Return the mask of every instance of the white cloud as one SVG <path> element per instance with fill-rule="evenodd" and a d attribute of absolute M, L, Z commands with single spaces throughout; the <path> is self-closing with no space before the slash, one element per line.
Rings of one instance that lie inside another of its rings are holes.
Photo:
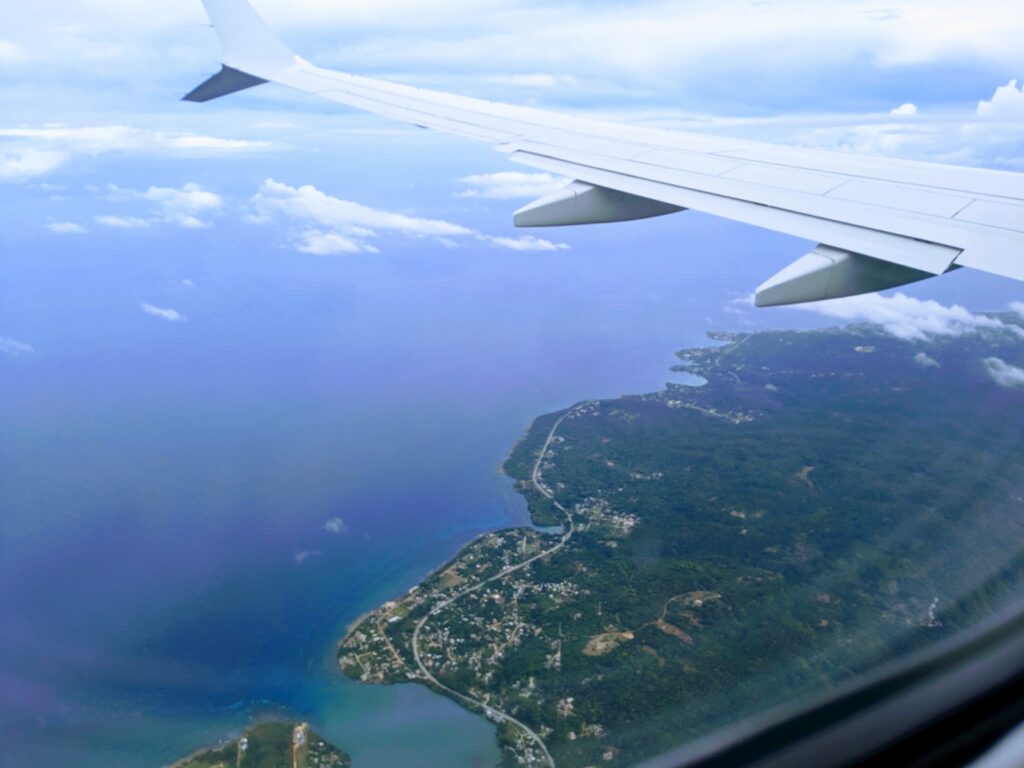
<path fill-rule="evenodd" d="M 109 185 L 106 189 L 106 199 L 111 202 L 120 202 L 143 201 L 151 203 L 152 218 L 144 219 L 138 217 L 106 216 L 97 217 L 97 222 L 108 226 L 126 228 L 146 227 L 158 222 L 175 224 L 187 228 L 204 228 L 210 225 L 196 215 L 220 210 L 224 204 L 222 197 L 194 183 L 187 183 L 179 188 L 160 187 L 152 186 L 143 191 Z"/>
<path fill-rule="evenodd" d="M 459 193 L 459 197 L 499 199 L 536 198 L 545 196 L 566 186 L 570 180 L 543 173 L 501 172 L 497 173 L 467 176 L 457 180 L 470 188 Z"/>
<path fill-rule="evenodd" d="M 30 142 L 35 146 L 57 147 L 65 151 L 86 154 L 99 154 L 112 152 L 129 153 L 150 152 L 161 153 L 176 150 L 186 153 L 193 151 L 206 154 L 212 152 L 233 153 L 268 150 L 274 147 L 270 141 L 234 139 L 190 133 L 177 133 L 138 128 L 125 125 L 108 125 L 74 126 L 55 124 L 38 126 L 24 126 L 0 128 L 0 138 Z"/>
<path fill-rule="evenodd" d="M 123 125 L 79 126 L 44 125 L 32 127 L 0 127 L 0 138 L 6 143 L 0 150 L 0 181 L 20 182 L 51 173 L 80 155 L 92 156 L 109 153 L 130 154 L 146 153 L 188 155 L 230 154 L 269 150 L 274 146 L 268 141 L 233 139 L 187 133 L 173 133 L 135 128 Z"/>
<path fill-rule="evenodd" d="M 209 225 L 197 218 L 196 214 L 214 211 L 223 207 L 223 200 L 219 195 L 204 189 L 196 183 L 188 183 L 180 188 L 151 187 L 141 194 L 142 198 L 156 204 L 156 212 L 164 221 L 178 224 L 187 228 L 201 228 Z"/>
<path fill-rule="evenodd" d="M 1024 85 L 1017 87 L 1017 80 L 1012 80 L 1005 86 L 998 87 L 990 100 L 979 102 L 977 109 L 978 116 L 988 118 L 1011 119 L 1024 119 Z"/>
<path fill-rule="evenodd" d="M 68 161 L 69 156 L 66 152 L 17 147 L 0 150 L 0 182 L 22 182 L 51 173 L 59 168 Z"/>
<path fill-rule="evenodd" d="M 905 103 L 900 106 L 891 110 L 890 114 L 894 116 L 916 116 L 918 113 L 918 109 L 916 105 L 912 103 Z"/>
<path fill-rule="evenodd" d="M 334 518 L 325 522 L 324 529 L 328 532 L 337 535 L 341 535 L 347 532 L 348 528 L 347 526 L 341 518 Z"/>
<path fill-rule="evenodd" d="M 168 139 L 167 145 L 173 148 L 191 150 L 206 150 L 231 152 L 261 150 L 269 149 L 273 146 L 271 142 L 265 141 L 230 139 L 208 136 L 188 134 Z"/>
<path fill-rule="evenodd" d="M 85 228 L 78 224 L 73 222 L 49 222 L 46 226 L 50 232 L 63 235 L 70 234 L 83 234 L 87 232 Z"/>
<path fill-rule="evenodd" d="M 349 237 L 333 232 L 324 232 L 317 230 L 309 230 L 302 233 L 297 237 L 294 246 L 297 251 L 308 254 L 326 256 L 360 253 L 364 252 L 375 253 L 380 252 L 377 248 L 371 245 L 361 243 Z"/>
<path fill-rule="evenodd" d="M 9 337 L 0 337 L 0 354 L 16 357 L 26 354 L 31 354 L 36 350 L 29 344 L 21 342 Z"/>
<path fill-rule="evenodd" d="M 1024 319 L 1024 302 L 1012 302 L 1009 306 L 1011 310 L 1019 315 Z"/>
<path fill-rule="evenodd" d="M 413 217 L 372 208 L 350 201 L 328 195 L 308 184 L 297 188 L 269 179 L 264 182 L 252 201 L 258 212 L 264 214 L 277 212 L 297 220 L 309 222 L 349 235 L 372 236 L 378 230 L 387 230 L 414 236 L 462 236 L 471 234 L 471 230 L 445 221 Z"/>
<path fill-rule="evenodd" d="M 479 239 L 499 247 L 517 251 L 561 251 L 570 249 L 570 245 L 563 243 L 556 243 L 532 236 L 524 236 L 516 238 L 485 235 L 479 235 Z"/>
<path fill-rule="evenodd" d="M 173 309 L 161 308 L 144 302 L 140 307 L 144 313 L 159 318 L 172 322 L 181 322 L 187 319 L 184 315 Z"/>
<path fill-rule="evenodd" d="M 300 252 L 318 255 L 329 255 L 379 252 L 379 248 L 364 241 L 380 236 L 380 232 L 392 232 L 412 237 L 430 237 L 445 247 L 455 247 L 458 238 L 470 237 L 495 246 L 518 251 L 566 251 L 570 246 L 531 236 L 517 237 L 491 236 L 448 221 L 420 218 L 376 209 L 329 195 L 310 185 L 294 187 L 268 179 L 252 199 L 254 212 L 245 217 L 246 222 L 265 225 L 277 214 L 308 226 L 293 235 L 293 247 Z"/>
<path fill-rule="evenodd" d="M 1024 387 L 1024 369 L 1010 364 L 999 358 L 991 357 L 984 360 L 983 362 L 987 371 L 994 381 L 1001 386 L 1009 388 Z"/>
<path fill-rule="evenodd" d="M 258 9 L 288 39 L 312 34 L 335 40 L 339 30 L 389 32 L 377 45 L 394 49 L 391 57 L 428 50 L 433 42 L 439 55 L 470 67 L 487 63 L 486 52 L 493 59 L 607 60 L 614 68 L 634 59 L 656 65 L 660 56 L 671 66 L 727 45 L 736 51 L 777 41 L 801 40 L 807 56 L 831 57 L 854 49 L 869 58 L 884 58 L 900 62 L 926 61 L 941 55 L 1014 57 L 1023 14 L 1017 4 L 998 0 L 977 0 L 966 15 L 959 0 L 932 0 L 926 4 L 893 0 L 880 9 L 873 0 L 846 0 L 836 3 L 816 3 L 809 0 L 746 4 L 716 0 L 695 0 L 683 3 L 596 3 L 586 6 L 493 0 L 483 18 L 474 17 L 480 3 L 469 0 L 434 0 L 426 17 L 416 0 L 259 0 Z M 148 55 L 156 34 L 179 29 L 193 37 L 205 19 L 199 4 L 141 4 L 127 0 L 96 0 L 86 3 L 48 3 L 45 30 L 35 30 L 29 23 L 34 5 L 12 10 L 5 33 L 28 36 L 48 54 L 69 35 L 56 35 L 58 29 L 74 28 L 80 37 L 125 42 L 131 29 L 142 42 L 129 49 L 137 58 Z M 475 36 L 452 52 L 442 50 L 455 31 L 465 37 L 468 18 Z M 74 49 L 59 59 L 70 64 L 79 62 Z"/>
<path fill-rule="evenodd" d="M 846 321 L 874 323 L 881 326 L 892 335 L 905 340 L 924 341 L 937 337 L 957 337 L 988 330 L 1007 331 L 1024 337 L 1024 332 L 1018 327 L 1006 324 L 996 318 L 975 314 L 960 306 L 946 306 L 932 300 L 923 300 L 909 297 L 901 292 L 891 296 L 872 294 L 802 305 L 797 307 Z"/>
<path fill-rule="evenodd" d="M 300 566 L 302 565 L 311 559 L 320 557 L 321 553 L 315 550 L 313 551 L 303 551 L 296 554 L 294 559 L 296 564 Z"/>
<path fill-rule="evenodd" d="M 95 221 L 99 224 L 108 227 L 124 229 L 141 228 L 149 227 L 153 223 L 149 220 L 136 217 L 126 217 L 114 215 L 103 215 L 95 217 Z"/>
<path fill-rule="evenodd" d="M 182 287 L 190 289 L 194 289 L 197 285 L 191 279 L 185 278 L 178 281 L 178 285 Z"/>
<path fill-rule="evenodd" d="M 707 70 L 708 59 L 729 57 L 736 65 L 771 70 L 802 63 L 802 71 L 846 61 L 885 67 L 927 63 L 945 59 L 1014 63 L 1020 62 L 1019 42 L 1024 20 L 1019 4 L 996 0 L 978 0 L 965 15 L 961 0 L 932 0 L 927 3 L 892 0 L 882 12 L 872 0 L 848 0 L 824 3 L 805 0 L 748 3 L 701 0 L 670 2 L 543 4 L 498 0 L 488 6 L 488 14 L 467 32 L 466 19 L 478 9 L 466 0 L 444 0 L 431 4 L 431 19 L 423 19 L 412 0 L 390 0 L 337 4 L 316 0 L 264 0 L 260 6 L 276 28 L 292 26 L 326 39 L 329 31 L 341 28 L 388 29 L 389 35 L 356 43 L 361 60 L 378 66 L 396 62 L 456 66 L 467 69 L 560 71 L 569 60 L 576 70 L 632 71 L 654 76 L 685 78 Z M 350 56 L 353 45 L 347 41 L 345 50 Z"/>
<path fill-rule="evenodd" d="M 941 368 L 941 364 L 935 359 L 923 352 L 919 352 L 914 357 L 915 363 L 924 368 Z"/>

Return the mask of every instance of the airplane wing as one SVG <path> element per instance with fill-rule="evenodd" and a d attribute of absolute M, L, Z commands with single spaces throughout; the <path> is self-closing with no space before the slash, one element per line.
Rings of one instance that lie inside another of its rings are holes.
<path fill-rule="evenodd" d="M 884 290 L 965 266 L 1024 281 L 1024 174 L 803 149 L 690 133 L 647 129 L 448 94 L 320 68 L 293 54 L 271 31 L 246 0 L 203 0 L 222 45 L 222 70 L 185 97 L 189 101 L 205 101 L 269 81 L 384 116 L 489 143 L 517 163 L 575 179 L 567 188 L 527 205 L 515 214 L 516 226 L 557 226 L 632 220 L 692 209 L 818 242 L 819 246 L 764 283 L 754 296 L 758 306 L 790 304 Z"/>

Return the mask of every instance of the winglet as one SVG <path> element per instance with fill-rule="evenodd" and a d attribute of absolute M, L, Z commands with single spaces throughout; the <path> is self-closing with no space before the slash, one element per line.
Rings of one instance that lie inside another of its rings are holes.
<path fill-rule="evenodd" d="M 294 64 L 295 56 L 289 48 L 283 44 L 246 0 L 203 0 L 206 11 L 220 39 L 222 53 L 221 62 L 231 70 L 265 80 L 269 79 L 282 70 Z"/>
<path fill-rule="evenodd" d="M 221 71 L 212 76 L 183 97 L 183 101 L 198 102 L 204 102 L 268 82 L 265 80 L 222 64 Z"/>

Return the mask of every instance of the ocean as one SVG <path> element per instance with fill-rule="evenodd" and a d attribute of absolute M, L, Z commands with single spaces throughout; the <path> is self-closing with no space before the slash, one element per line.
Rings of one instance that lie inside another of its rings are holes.
<path fill-rule="evenodd" d="M 35 353 L 0 359 L 0 486 L 4 511 L 0 533 L 0 656 L 0 736 L 3 767 L 68 764 L 81 768 L 162 765 L 227 736 L 259 717 L 300 717 L 354 756 L 359 766 L 492 764 L 498 755 L 491 724 L 418 686 L 372 687 L 345 681 L 334 664 L 334 645 L 356 616 L 410 587 L 482 531 L 529 523 L 524 502 L 498 469 L 533 417 L 584 399 L 653 390 L 669 379 L 675 349 L 703 342 L 708 306 L 690 299 L 687 278 L 696 267 L 679 263 L 669 226 L 649 223 L 644 249 L 634 246 L 635 226 L 613 227 L 562 254 L 522 254 L 482 248 L 454 251 L 396 239 L 386 254 L 336 260 L 282 253 L 250 228 L 222 229 L 244 256 L 221 257 L 185 242 L 170 242 L 162 254 L 146 254 L 98 237 L 67 255 L 3 260 L 3 317 L 12 336 L 30 337 Z M 140 301 L 176 307 L 188 320 L 174 324 L 140 312 Z M 717 224 L 699 219 L 707 238 Z"/>

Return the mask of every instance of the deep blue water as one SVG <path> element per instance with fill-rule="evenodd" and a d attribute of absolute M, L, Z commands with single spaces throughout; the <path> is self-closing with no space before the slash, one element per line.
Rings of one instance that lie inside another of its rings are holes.
<path fill-rule="evenodd" d="M 378 688 L 348 683 L 334 669 L 333 647 L 344 627 L 362 612 L 409 587 L 483 530 L 526 523 L 526 507 L 497 468 L 532 418 L 582 399 L 653 390 L 667 381 L 675 349 L 703 342 L 705 330 L 746 322 L 724 311 L 728 302 L 802 252 L 801 243 L 686 213 L 686 217 L 553 234 L 574 246 L 561 253 L 515 253 L 478 245 L 450 251 L 426 241 L 388 239 L 381 254 L 329 259 L 292 253 L 268 230 L 224 219 L 213 232 L 97 233 L 55 245 L 37 229 L 7 228 L 0 253 L 0 334 L 33 344 L 36 353 L 0 361 L 0 764 L 115 768 L 164 764 L 266 715 L 300 716 L 354 755 L 360 766 L 449 766 L 494 761 L 496 750 L 490 724 L 417 686 Z M 486 231 L 504 232 L 512 203 L 453 215 Z M 362 199 L 314 163 L 286 182 L 314 182 L 334 193 Z M 11 217 L 44 218 L 47 197 L 6 195 Z M 173 324 L 140 313 L 140 302 L 177 308 L 189 321 Z M 772 315 L 790 324 L 815 322 L 810 315 Z M 345 521 L 341 535 L 323 528 L 334 517 Z M 436 210 L 455 207 L 448 190 Z"/>

